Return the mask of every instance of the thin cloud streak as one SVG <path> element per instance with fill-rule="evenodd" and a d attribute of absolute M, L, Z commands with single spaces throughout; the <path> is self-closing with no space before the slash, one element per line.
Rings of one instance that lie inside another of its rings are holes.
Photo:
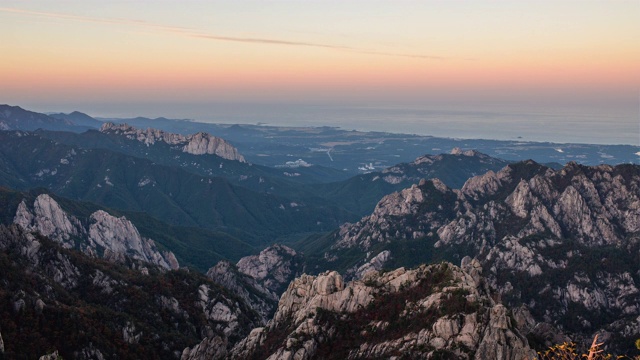
<path fill-rule="evenodd" d="M 0 7 L 0 12 L 58 19 L 100 24 L 113 25 L 124 25 L 144 28 L 187 37 L 218 41 L 259 44 L 308 47 L 340 50 L 369 55 L 388 56 L 432 60 L 444 60 L 449 58 L 440 56 L 381 52 L 340 45 L 278 39 L 224 36 L 205 33 L 190 28 L 155 24 L 140 20 L 123 19 L 113 18 L 100 18 L 60 13 L 34 11 L 16 8 L 12 8 Z"/>
<path fill-rule="evenodd" d="M 221 41 L 238 42 L 247 43 L 270 44 L 294 46 L 316 47 L 342 50 L 357 51 L 357 49 L 345 46 L 334 45 L 317 43 L 301 42 L 273 39 L 251 38 L 243 38 L 223 36 L 214 35 L 199 33 L 191 33 L 187 32 L 183 34 L 195 38 L 201 38 Z"/>

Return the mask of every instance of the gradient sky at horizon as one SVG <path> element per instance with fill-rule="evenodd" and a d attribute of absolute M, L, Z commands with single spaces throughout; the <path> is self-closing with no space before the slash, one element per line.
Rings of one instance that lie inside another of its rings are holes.
<path fill-rule="evenodd" d="M 155 105 L 175 104 L 189 118 L 188 108 L 214 103 L 330 104 L 486 108 L 493 106 L 564 107 L 615 113 L 610 121 L 638 122 L 640 68 L 640 1 L 331 1 L 55 1 L 3 0 L 0 4 L 0 102 L 30 107 L 39 111 L 61 111 L 82 110 L 106 116 L 108 106 L 132 107 L 148 116 L 161 116 L 153 111 Z"/>

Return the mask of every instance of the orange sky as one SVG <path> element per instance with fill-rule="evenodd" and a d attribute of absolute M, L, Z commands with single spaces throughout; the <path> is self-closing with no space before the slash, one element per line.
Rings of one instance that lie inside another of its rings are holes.
<path fill-rule="evenodd" d="M 639 1 L 350 1 L 239 1 L 185 2 L 180 7 L 174 2 L 4 1 L 0 9 L 0 30 L 3 35 L 0 62 L 0 102 L 32 105 L 107 102 L 132 101 L 249 102 L 349 102 L 363 103 L 446 100 L 465 101 L 510 101 L 534 96 L 560 102 L 593 104 L 594 99 L 601 99 L 604 105 L 637 103 L 640 80 L 640 8 Z"/>

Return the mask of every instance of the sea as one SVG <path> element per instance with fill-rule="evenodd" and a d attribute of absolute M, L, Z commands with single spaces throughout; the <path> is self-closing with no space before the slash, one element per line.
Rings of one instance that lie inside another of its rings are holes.
<path fill-rule="evenodd" d="M 124 104 L 95 110 L 103 117 L 133 117 L 137 116 L 188 119 L 207 123 L 271 125 L 278 126 L 312 127 L 329 126 L 348 130 L 371 131 L 425 135 L 454 138 L 509 140 L 563 143 L 578 143 L 640 146 L 640 117 L 638 108 L 556 107 L 490 106 L 415 106 L 343 105 L 219 103 L 177 104 L 164 103 L 151 106 L 137 104 L 133 107 L 128 107 Z M 120 113 L 112 113 L 112 109 L 118 109 Z"/>

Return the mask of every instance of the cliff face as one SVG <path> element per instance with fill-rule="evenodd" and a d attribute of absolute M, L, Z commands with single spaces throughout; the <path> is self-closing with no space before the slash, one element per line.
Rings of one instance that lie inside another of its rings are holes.
<path fill-rule="evenodd" d="M 112 216 L 101 210 L 94 212 L 90 217 L 87 224 L 83 224 L 79 219 L 66 213 L 55 200 L 45 193 L 37 197 L 32 207 L 28 206 L 24 200 L 19 205 L 14 218 L 14 223 L 29 231 L 36 231 L 56 241 L 68 249 L 76 248 L 91 256 L 100 257 L 117 262 L 124 262 L 126 256 L 127 257 L 161 266 L 168 269 L 176 269 L 180 266 L 173 253 L 166 251 L 162 252 L 158 250 L 154 241 L 141 236 L 136 228 L 130 221 L 123 217 L 119 218 Z"/>
<path fill-rule="evenodd" d="M 386 273 L 370 273 L 361 281 L 344 282 L 337 272 L 327 272 L 317 276 L 303 275 L 292 282 L 280 300 L 276 314 L 266 327 L 254 329 L 249 336 L 237 344 L 226 357 L 236 359 L 315 359 L 388 358 L 401 355 L 408 358 L 453 357 L 464 359 L 516 359 L 533 358 L 536 354 L 527 346 L 527 341 L 515 329 L 504 306 L 493 302 L 482 285 L 478 273 L 479 264 L 470 265 L 469 272 L 447 263 L 422 267 L 411 270 L 399 269 Z"/>
<path fill-rule="evenodd" d="M 56 349 L 63 358 L 76 359 L 143 358 L 179 358 L 184 348 L 195 344 L 204 337 L 217 338 L 224 344 L 236 342 L 260 323 L 254 313 L 238 298 L 203 276 L 183 270 L 166 271 L 152 265 L 129 259 L 135 266 L 125 267 L 88 256 L 74 250 L 65 249 L 53 241 L 37 233 L 28 232 L 17 225 L 7 227 L 0 225 L 0 262 L 3 270 L 0 274 L 0 316 L 3 320 L 2 335 L 5 341 L 5 357 L 10 358 L 37 358 Z"/>
<path fill-rule="evenodd" d="M 260 315 L 263 325 L 267 322 L 273 311 L 277 303 L 278 297 L 275 293 L 266 288 L 252 277 L 240 271 L 237 266 L 227 261 L 221 261 L 215 266 L 210 268 L 206 276 L 226 288 L 237 296 L 244 300 L 250 307 Z"/>
<path fill-rule="evenodd" d="M 437 180 L 422 181 L 419 185 L 388 196 L 381 200 L 372 214 L 353 224 L 346 224 L 335 234 L 333 247 L 324 255 L 327 260 L 336 261 L 349 249 L 367 250 L 368 257 L 360 262 L 365 262 L 380 251 L 398 243 L 424 244 L 435 253 L 460 258 L 467 255 L 477 258 L 484 268 L 488 282 L 513 306 L 525 305 L 538 323 L 548 323 L 577 340 L 589 337 L 598 330 L 608 334 L 624 334 L 622 341 L 639 335 L 637 321 L 640 311 L 640 167 L 632 165 L 586 167 L 570 163 L 560 170 L 555 171 L 530 161 L 507 166 L 497 173 L 491 172 L 468 180 L 461 190 L 451 190 Z M 547 335 L 539 334 L 543 342 L 549 340 Z M 391 251 L 389 258 L 402 255 Z"/>
<path fill-rule="evenodd" d="M 292 279 L 301 274 L 303 263 L 301 256 L 292 249 L 283 245 L 276 244 L 266 248 L 257 255 L 244 257 L 238 261 L 237 266 L 239 271 L 254 278 L 259 283 L 274 294 L 281 294 Z"/>
<path fill-rule="evenodd" d="M 224 286 L 240 297 L 260 315 L 266 323 L 274 311 L 281 293 L 285 290 L 290 281 L 301 274 L 303 262 L 302 258 L 295 250 L 283 245 L 276 244 L 266 248 L 258 254 L 241 258 L 235 266 L 227 261 L 222 261 L 207 271 L 207 276 L 214 281 Z"/>
<path fill-rule="evenodd" d="M 228 289 L 233 294 L 244 301 L 249 307 L 259 315 L 263 327 L 271 318 L 276 308 L 281 294 L 295 277 L 300 275 L 302 270 L 302 257 L 292 249 L 286 246 L 276 244 L 266 248 L 257 255 L 244 257 L 235 265 L 227 261 L 221 261 L 206 273 L 209 278 Z M 198 344 L 190 348 L 186 348 L 181 356 L 183 360 L 223 359 L 229 355 L 227 347 L 235 345 L 224 343 L 220 337 L 214 335 L 213 337 L 206 337 Z"/>
<path fill-rule="evenodd" d="M 185 136 L 180 134 L 169 133 L 161 130 L 149 128 L 145 130 L 141 130 L 125 124 L 104 123 L 99 131 L 105 133 L 109 133 L 124 136 L 130 139 L 139 141 L 149 146 L 159 142 L 163 142 L 167 144 L 172 145 L 183 152 L 195 155 L 211 154 L 216 155 L 228 160 L 235 160 L 241 162 L 245 162 L 244 157 L 238 153 L 237 149 L 223 139 L 211 135 L 203 132 Z"/>

